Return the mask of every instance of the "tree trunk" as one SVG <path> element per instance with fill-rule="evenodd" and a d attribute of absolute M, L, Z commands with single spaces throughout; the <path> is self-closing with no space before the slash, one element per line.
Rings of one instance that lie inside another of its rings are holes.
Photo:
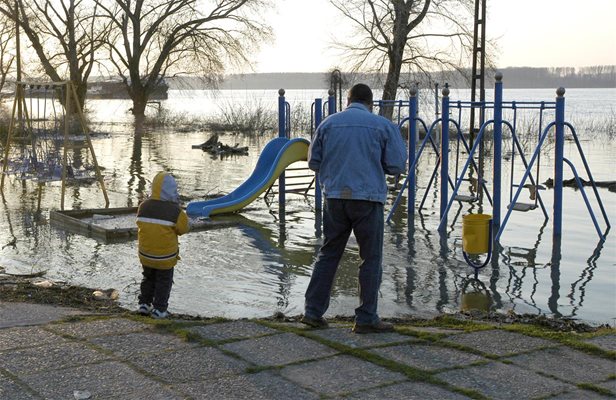
<path fill-rule="evenodd" d="M 402 64 L 402 57 L 404 46 L 399 46 L 399 44 L 393 53 L 391 54 L 385 83 L 383 89 L 382 99 L 386 101 L 395 101 L 397 92 Z M 393 111 L 394 107 L 392 103 L 383 107 L 380 114 L 390 120 L 392 120 Z"/>
<path fill-rule="evenodd" d="M 133 102 L 132 113 L 135 117 L 135 118 L 139 118 L 143 119 L 145 113 L 145 109 L 147 104 L 148 98 L 145 87 L 138 87 L 132 86 L 130 91 Z"/>

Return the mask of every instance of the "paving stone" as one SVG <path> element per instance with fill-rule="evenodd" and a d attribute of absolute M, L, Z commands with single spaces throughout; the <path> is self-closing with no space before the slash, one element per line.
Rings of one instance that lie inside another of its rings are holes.
<path fill-rule="evenodd" d="M 279 372 L 282 376 L 304 387 L 323 395 L 331 396 L 360 391 L 391 383 L 399 382 L 405 380 L 405 376 L 360 359 L 345 355 L 341 355 L 321 360 L 285 367 Z"/>
<path fill-rule="evenodd" d="M 23 400 L 38 399 L 39 397 L 32 394 L 13 381 L 1 375 L 0 376 L 0 399 L 18 399 Z"/>
<path fill-rule="evenodd" d="M 281 365 L 333 355 L 336 351 L 315 341 L 290 333 L 281 334 L 246 340 L 223 345 L 222 348 L 232 352 L 244 359 L 260 366 L 274 366 Z"/>
<path fill-rule="evenodd" d="M 254 374 L 244 374 L 240 375 L 224 376 L 192 383 L 179 385 L 178 389 L 195 399 L 211 399 L 242 400 L 246 399 L 257 400 L 283 399 L 304 400 L 320 399 L 317 394 L 310 392 L 279 376 L 270 371 L 264 371 Z"/>
<path fill-rule="evenodd" d="M 167 352 L 187 348 L 195 347 L 196 344 L 187 342 L 172 334 L 147 331 L 109 336 L 96 337 L 89 340 L 92 343 L 112 352 L 117 355 L 124 358 L 141 354 Z"/>
<path fill-rule="evenodd" d="M 452 335 L 456 334 L 465 333 L 465 331 L 463 330 L 450 329 L 437 327 L 424 327 L 406 326 L 405 328 L 413 331 L 425 333 L 438 334 Z"/>
<path fill-rule="evenodd" d="M 71 323 L 67 323 L 55 325 L 50 325 L 49 329 L 59 333 L 83 339 L 93 337 L 109 335 L 114 335 L 119 333 L 127 333 L 153 329 L 151 325 L 122 318 L 112 318 L 90 321 L 86 321 Z"/>
<path fill-rule="evenodd" d="M 217 349 L 209 347 L 195 347 L 172 352 L 144 354 L 136 357 L 130 361 L 133 365 L 154 375 L 166 382 L 175 383 L 202 380 L 216 377 L 226 375 L 243 373 L 249 365 L 245 362 L 229 356 Z"/>
<path fill-rule="evenodd" d="M 410 341 L 417 341 L 418 339 L 396 333 L 387 333 L 357 334 L 353 333 L 350 327 L 343 327 L 339 328 L 332 328 L 312 331 L 311 333 L 322 338 L 338 343 L 354 348 L 363 348 Z"/>
<path fill-rule="evenodd" d="M 89 363 L 97 362 L 109 358 L 105 355 L 95 351 L 80 343 L 71 343 L 69 342 L 31 348 L 5 351 L 0 353 L 0 365 L 7 370 L 17 375 L 35 373 L 33 372 L 64 368 Z"/>
<path fill-rule="evenodd" d="M 104 362 L 104 363 L 82 366 L 75 368 L 57 370 L 24 376 L 23 380 L 46 399 L 74 399 L 73 391 L 87 391 L 92 395 L 92 399 L 118 399 L 139 400 L 143 399 L 168 400 L 182 399 L 186 396 L 174 392 L 170 389 L 155 381 L 138 373 L 127 366 L 116 362 Z"/>
<path fill-rule="evenodd" d="M 278 331 L 274 329 L 249 321 L 242 321 L 237 321 L 212 324 L 208 325 L 191 327 L 188 330 L 199 335 L 204 338 L 215 341 L 223 341 L 237 339 L 242 339 L 261 336 L 271 334 L 278 333 Z"/>
<path fill-rule="evenodd" d="M 608 397 L 602 395 L 594 391 L 577 389 L 572 391 L 560 394 L 549 398 L 549 400 L 606 400 Z"/>
<path fill-rule="evenodd" d="M 371 350 L 370 352 L 391 360 L 416 368 L 427 370 L 434 370 L 457 367 L 466 365 L 481 361 L 486 361 L 488 360 L 480 356 L 453 349 L 446 348 L 430 345 L 406 344 L 390 347 L 380 348 Z"/>
<path fill-rule="evenodd" d="M 513 365 L 509 365 L 498 362 L 493 362 L 488 364 L 457 369 L 439 373 L 436 377 L 456 387 L 476 390 L 488 398 L 497 399 L 514 399 L 519 400 L 546 397 L 575 389 L 575 386 L 547 377 L 541 376 L 536 373 Z"/>
<path fill-rule="evenodd" d="M 39 327 L 15 327 L 17 328 L 1 329 L 0 332 L 0 351 L 10 349 L 25 347 L 33 347 L 46 344 L 66 342 L 67 340 L 57 335 L 44 330 Z"/>
<path fill-rule="evenodd" d="M 554 376 L 565 381 L 577 383 L 591 383 L 603 381 L 616 374 L 616 361 L 590 355 L 570 348 L 561 347 L 541 350 L 508 358 L 513 363 L 522 367 Z"/>
<path fill-rule="evenodd" d="M 586 342 L 597 346 L 605 350 L 612 351 L 616 351 L 616 334 L 610 334 L 608 335 L 598 336 L 585 341 Z"/>
<path fill-rule="evenodd" d="M 4 302 L 0 302 L 0 328 L 46 324 L 50 322 L 61 320 L 69 316 L 84 315 L 83 311 L 69 308 L 47 305 L 22 303 Z"/>
<path fill-rule="evenodd" d="M 457 393 L 448 391 L 438 386 L 420 382 L 404 382 L 386 386 L 363 391 L 343 397 L 346 399 L 359 400 L 417 400 L 436 399 L 459 400 L 465 400 L 470 398 Z"/>
<path fill-rule="evenodd" d="M 501 356 L 529 351 L 548 346 L 555 346 L 558 344 L 544 339 L 532 337 L 516 333 L 500 330 L 488 330 L 450 336 L 443 340 L 466 346 L 480 351 L 484 353 Z"/>
<path fill-rule="evenodd" d="M 616 381 L 615 379 L 611 379 L 604 382 L 600 382 L 595 384 L 595 385 L 611 391 L 612 392 L 616 395 Z"/>

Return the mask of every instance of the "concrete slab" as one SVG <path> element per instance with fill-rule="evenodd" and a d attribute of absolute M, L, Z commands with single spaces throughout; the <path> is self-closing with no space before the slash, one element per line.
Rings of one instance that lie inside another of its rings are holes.
<path fill-rule="evenodd" d="M 244 372 L 249 365 L 245 362 L 229 356 L 217 349 L 209 347 L 194 347 L 178 351 L 153 353 L 140 355 L 130 359 L 130 363 L 150 374 L 157 376 L 161 380 L 173 384 L 214 378 L 226 375 L 236 375 Z"/>
<path fill-rule="evenodd" d="M 465 331 L 463 330 L 450 329 L 437 327 L 421 327 L 409 326 L 411 327 L 406 327 L 406 329 L 413 331 L 424 333 L 439 334 L 448 335 L 452 335 L 456 334 L 465 333 Z"/>
<path fill-rule="evenodd" d="M 459 334 L 445 338 L 442 340 L 462 345 L 475 349 L 487 354 L 501 356 L 529 351 L 548 346 L 555 346 L 558 344 L 544 339 L 532 337 L 516 333 L 500 330 L 488 330 L 463 334 Z"/>
<path fill-rule="evenodd" d="M 564 381 L 575 383 L 594 383 L 604 381 L 616 374 L 616 361 L 590 355 L 570 348 L 561 347 L 541 350 L 508 358 L 508 360 L 525 369 L 529 369 L 556 377 Z"/>
<path fill-rule="evenodd" d="M 74 368 L 56 370 L 24 376 L 22 379 L 45 399 L 74 399 L 74 390 L 90 392 L 92 399 L 126 399 L 135 400 L 142 399 L 169 400 L 184 399 L 184 396 L 137 372 L 127 366 L 117 362 L 104 362 L 99 364 L 87 365 Z"/>
<path fill-rule="evenodd" d="M 58 335 L 47 331 L 37 326 L 30 327 L 17 327 L 0 330 L 0 351 L 26 347 L 32 347 L 49 344 L 66 342 L 67 340 Z"/>
<path fill-rule="evenodd" d="M 616 351 L 616 334 L 610 334 L 608 335 L 598 336 L 585 341 L 587 343 L 595 345 L 605 350 L 610 351 Z"/>
<path fill-rule="evenodd" d="M 318 395 L 300 387 L 293 383 L 277 375 L 271 371 L 263 371 L 258 373 L 226 376 L 194 382 L 186 384 L 178 385 L 177 389 L 196 399 L 210 399 L 243 400 L 247 399 L 256 400 L 285 399 L 290 398 L 294 400 L 313 400 L 320 399 Z"/>
<path fill-rule="evenodd" d="M 154 329 L 152 325 L 123 318 L 110 318 L 91 321 L 84 321 L 52 325 L 47 328 L 58 333 L 82 339 L 93 337 L 109 335 L 114 335 L 120 333 L 128 333 Z"/>
<path fill-rule="evenodd" d="M 336 351 L 315 341 L 290 333 L 281 334 L 252 339 L 226 344 L 222 346 L 223 349 L 234 353 L 243 359 L 260 366 L 277 366 L 302 361 L 325 357 L 336 354 Z"/>
<path fill-rule="evenodd" d="M 0 328 L 22 326 L 39 325 L 63 319 L 70 316 L 81 315 L 87 314 L 76 309 L 47 305 L 23 303 L 0 302 Z"/>
<path fill-rule="evenodd" d="M 508 400 L 513 399 L 520 400 L 546 397 L 575 389 L 575 386 L 547 377 L 542 376 L 532 371 L 529 371 L 513 365 L 509 365 L 498 362 L 494 362 L 486 364 L 447 371 L 437 374 L 437 378 L 457 387 L 476 390 L 488 398 Z"/>
<path fill-rule="evenodd" d="M 406 344 L 390 347 L 379 348 L 371 350 L 370 352 L 405 365 L 412 367 L 430 371 L 458 367 L 467 365 L 481 361 L 487 361 L 487 359 L 477 355 L 460 351 L 453 349 L 440 347 L 431 345 Z"/>
<path fill-rule="evenodd" d="M 278 331 L 274 329 L 249 321 L 238 320 L 236 321 L 199 326 L 189 328 L 188 331 L 192 332 L 206 339 L 214 341 L 223 341 L 249 338 L 278 333 Z"/>
<path fill-rule="evenodd" d="M 334 357 L 285 367 L 279 372 L 282 376 L 303 387 L 323 395 L 332 396 L 356 392 L 392 383 L 400 382 L 406 379 L 404 375 L 397 373 L 363 360 L 346 355 L 340 355 Z"/>
<path fill-rule="evenodd" d="M 598 386 L 603 388 L 609 390 L 616 396 L 616 379 L 612 379 L 602 382 L 596 383 L 596 386 Z"/>
<path fill-rule="evenodd" d="M 594 391 L 577 389 L 572 391 L 557 395 L 554 397 L 550 397 L 549 400 L 606 400 L 608 397 L 602 395 Z"/>
<path fill-rule="evenodd" d="M 123 358 L 132 357 L 143 354 L 154 353 L 161 353 L 195 347 L 197 344 L 187 342 L 171 334 L 159 333 L 148 331 L 139 332 L 106 336 L 102 336 L 89 339 L 89 342 L 106 350 L 110 351 Z"/>
<path fill-rule="evenodd" d="M 407 342 L 411 341 L 414 342 L 419 341 L 416 338 L 395 333 L 365 334 L 356 334 L 352 332 L 350 327 L 342 327 L 340 328 L 333 328 L 311 331 L 310 333 L 322 338 L 338 343 L 354 348 L 364 348 L 396 343 Z"/>
<path fill-rule="evenodd" d="M 16 375 L 30 374 L 41 371 L 53 370 L 102 361 L 109 357 L 97 351 L 95 351 L 80 343 L 69 343 L 60 343 L 37 347 L 5 351 L 0 353 L 0 364 L 3 368 Z"/>
<path fill-rule="evenodd" d="M 39 399 L 40 397 L 36 396 L 23 387 L 6 377 L 0 375 L 0 399 L 17 399 L 24 400 Z"/>
<path fill-rule="evenodd" d="M 417 400 L 436 399 L 459 400 L 466 400 L 470 398 L 460 394 L 446 390 L 438 386 L 420 382 L 404 382 L 391 385 L 362 391 L 343 398 L 353 400 Z"/>

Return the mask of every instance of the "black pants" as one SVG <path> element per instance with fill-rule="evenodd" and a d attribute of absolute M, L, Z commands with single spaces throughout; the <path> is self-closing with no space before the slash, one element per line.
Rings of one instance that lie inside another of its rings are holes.
<path fill-rule="evenodd" d="M 168 307 L 168 302 L 173 282 L 174 268 L 163 270 L 143 266 L 143 278 L 140 286 L 141 292 L 139 296 L 139 304 L 152 304 L 154 308 L 160 311 L 166 311 Z"/>

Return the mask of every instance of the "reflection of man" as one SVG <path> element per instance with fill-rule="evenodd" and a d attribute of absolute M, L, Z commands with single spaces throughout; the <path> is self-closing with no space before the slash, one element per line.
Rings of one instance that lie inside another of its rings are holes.
<path fill-rule="evenodd" d="M 356 84 L 348 93 L 348 107 L 342 112 L 329 116 L 319 125 L 309 151 L 309 167 L 318 173 L 325 200 L 323 223 L 324 242 L 319 252 L 305 297 L 305 314 L 301 321 L 311 327 L 326 327 L 327 323 L 323 316 L 329 305 L 331 290 L 336 271 L 351 232 L 355 234 L 359 247 L 359 252 L 362 262 L 359 268 L 360 305 L 355 310 L 355 324 L 352 330 L 357 333 L 384 332 L 393 331 L 393 325 L 381 321 L 377 313 L 378 292 L 381 283 L 384 218 L 383 205 L 386 199 L 387 189 L 385 174 L 398 174 L 404 171 L 407 155 L 406 148 L 396 125 L 382 117 L 372 114 L 372 91 L 366 84 Z"/>

